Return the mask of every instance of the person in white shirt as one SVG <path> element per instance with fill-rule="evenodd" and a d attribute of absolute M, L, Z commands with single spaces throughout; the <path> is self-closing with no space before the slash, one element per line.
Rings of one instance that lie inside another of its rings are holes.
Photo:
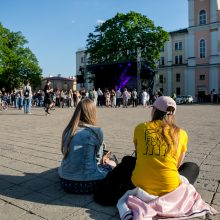
<path fill-rule="evenodd" d="M 149 101 L 149 95 L 146 90 L 146 88 L 142 93 L 142 101 L 143 107 L 147 107 L 147 105 Z"/>

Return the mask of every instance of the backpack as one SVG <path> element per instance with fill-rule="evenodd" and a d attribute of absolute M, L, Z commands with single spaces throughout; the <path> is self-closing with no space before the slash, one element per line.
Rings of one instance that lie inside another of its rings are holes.
<path fill-rule="evenodd" d="M 25 98 L 29 97 L 30 92 L 28 88 L 26 87 L 25 91 L 24 92 L 24 97 L 27 97 Z"/>

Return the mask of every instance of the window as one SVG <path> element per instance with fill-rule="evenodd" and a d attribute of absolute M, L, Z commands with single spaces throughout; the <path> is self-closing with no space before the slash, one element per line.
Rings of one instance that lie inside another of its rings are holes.
<path fill-rule="evenodd" d="M 180 56 L 175 56 L 175 63 L 176 65 L 181 64 L 183 63 L 183 59 L 182 55 L 178 55 Z"/>
<path fill-rule="evenodd" d="M 180 82 L 180 74 L 178 72 L 176 75 L 176 82 Z"/>
<path fill-rule="evenodd" d="M 175 43 L 175 50 L 178 50 L 178 43 Z"/>
<path fill-rule="evenodd" d="M 201 10 L 199 14 L 199 24 L 201 25 L 205 25 L 206 23 L 206 11 L 205 10 Z"/>
<path fill-rule="evenodd" d="M 165 65 L 164 57 L 161 57 L 161 65 Z"/>
<path fill-rule="evenodd" d="M 205 44 L 205 40 L 203 39 L 201 40 L 200 41 L 200 58 L 205 58 L 205 51 L 206 49 L 205 46 L 206 48 Z"/>
<path fill-rule="evenodd" d="M 180 87 L 176 87 L 176 95 L 180 95 Z"/>
<path fill-rule="evenodd" d="M 178 56 L 175 56 L 175 64 L 178 64 Z"/>
<path fill-rule="evenodd" d="M 164 52 L 164 47 L 162 47 L 160 51 L 163 52 Z"/>
<path fill-rule="evenodd" d="M 84 57 L 81 57 L 81 63 L 84 63 Z"/>
<path fill-rule="evenodd" d="M 205 75 L 200 75 L 200 80 L 205 80 Z"/>
<path fill-rule="evenodd" d="M 159 82 L 162 83 L 163 83 L 163 75 L 159 75 Z"/>
<path fill-rule="evenodd" d="M 179 55 L 179 64 L 182 64 L 182 55 Z"/>
<path fill-rule="evenodd" d="M 175 45 L 175 51 L 178 50 L 182 50 L 182 42 L 176 42 Z"/>

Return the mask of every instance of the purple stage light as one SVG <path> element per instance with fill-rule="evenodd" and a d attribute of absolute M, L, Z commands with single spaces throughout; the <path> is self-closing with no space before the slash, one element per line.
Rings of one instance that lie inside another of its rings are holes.
<path fill-rule="evenodd" d="M 120 89 L 124 87 L 128 82 L 131 78 L 132 77 L 128 76 L 124 78 L 126 79 L 120 84 Z"/>
<path fill-rule="evenodd" d="M 116 84 L 116 88 L 118 88 L 122 89 L 128 82 L 131 78 L 130 76 L 127 76 L 127 72 L 129 68 L 131 65 L 131 63 L 128 63 L 126 67 L 120 76 L 120 77 L 117 82 Z M 119 67 L 123 65 L 121 64 L 119 64 Z"/>

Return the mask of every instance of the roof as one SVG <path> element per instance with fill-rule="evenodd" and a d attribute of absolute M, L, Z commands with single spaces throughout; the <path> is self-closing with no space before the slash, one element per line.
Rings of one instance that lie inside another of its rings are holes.
<path fill-rule="evenodd" d="M 59 80 L 63 81 L 61 80 L 65 81 L 63 80 L 68 81 L 76 81 L 76 80 L 75 76 L 74 78 L 70 78 L 64 77 L 55 76 L 53 77 L 44 77 L 43 80 Z"/>
<path fill-rule="evenodd" d="M 168 33 L 171 35 L 181 33 L 188 33 L 188 29 L 186 28 L 182 29 L 181 29 L 174 31 Z"/>

